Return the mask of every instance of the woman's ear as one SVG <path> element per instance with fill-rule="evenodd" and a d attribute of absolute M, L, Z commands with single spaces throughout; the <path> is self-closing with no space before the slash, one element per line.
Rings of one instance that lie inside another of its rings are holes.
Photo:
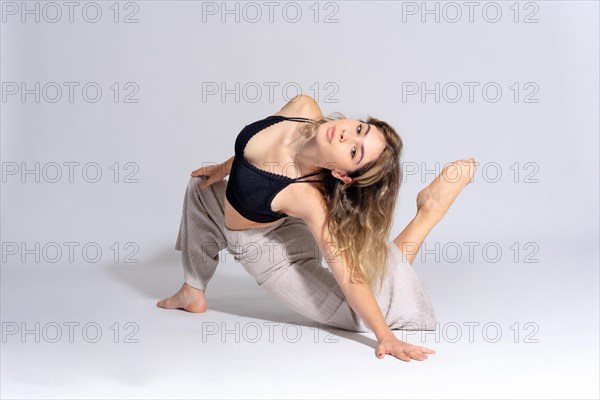
<path fill-rule="evenodd" d="M 347 184 L 352 182 L 352 178 L 349 177 L 345 172 L 337 170 L 332 170 L 332 174 L 335 178 L 339 179 L 345 183 Z"/>

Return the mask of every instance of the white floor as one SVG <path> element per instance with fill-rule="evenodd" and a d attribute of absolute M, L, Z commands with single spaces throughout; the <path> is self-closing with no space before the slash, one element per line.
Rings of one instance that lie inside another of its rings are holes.
<path fill-rule="evenodd" d="M 156 258 L 139 264 L 102 266 L 3 265 L 1 271 L 2 295 L 1 398 L 402 398 L 599 398 L 598 249 L 567 254 L 546 243 L 539 263 L 462 263 L 452 264 L 415 262 L 414 266 L 433 301 L 441 324 L 436 335 L 396 331 L 397 337 L 436 349 L 437 354 L 422 362 L 406 363 L 387 355 L 382 361 L 374 356 L 374 335 L 342 331 L 330 332 L 282 306 L 264 290 L 230 257 L 219 268 L 207 292 L 209 312 L 194 315 L 180 310 L 165 310 L 155 307 L 155 302 L 180 288 L 182 275 L 178 252 L 167 247 L 157 250 Z"/>

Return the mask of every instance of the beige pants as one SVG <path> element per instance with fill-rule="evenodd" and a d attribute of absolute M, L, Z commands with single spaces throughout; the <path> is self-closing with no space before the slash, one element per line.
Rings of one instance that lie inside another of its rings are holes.
<path fill-rule="evenodd" d="M 227 249 L 235 258 L 255 279 L 258 284 L 273 294 L 293 310 L 317 322 L 350 331 L 367 332 L 371 331 L 351 308 L 346 300 L 342 291 L 328 267 L 322 263 L 322 254 L 311 232 L 301 219 L 290 217 L 284 218 L 267 227 L 236 231 L 227 229 L 224 225 L 224 200 L 227 180 L 223 180 L 203 189 L 198 186 L 206 177 L 191 177 L 185 195 L 181 224 L 175 248 L 181 251 L 185 282 L 192 287 L 205 290 L 217 267 L 221 250 Z M 382 288 L 375 296 L 390 329 L 425 330 L 435 330 L 436 317 L 429 298 L 410 264 L 405 260 L 397 247 L 391 241 L 391 267 Z"/>

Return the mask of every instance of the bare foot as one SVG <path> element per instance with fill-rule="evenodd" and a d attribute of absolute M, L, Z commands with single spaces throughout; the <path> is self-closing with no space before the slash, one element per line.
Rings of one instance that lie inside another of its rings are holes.
<path fill-rule="evenodd" d="M 466 185 L 471 182 L 476 169 L 474 157 L 467 160 L 457 160 L 444 168 L 438 177 L 424 189 L 420 191 L 417 197 L 417 213 L 427 216 L 432 219 L 437 223 L 443 218 L 457 196 Z"/>
<path fill-rule="evenodd" d="M 174 295 L 157 303 L 158 307 L 169 309 L 183 309 L 190 312 L 197 313 L 204 313 L 207 309 L 207 305 L 204 293 L 204 291 L 192 287 L 184 283 L 181 289 Z"/>

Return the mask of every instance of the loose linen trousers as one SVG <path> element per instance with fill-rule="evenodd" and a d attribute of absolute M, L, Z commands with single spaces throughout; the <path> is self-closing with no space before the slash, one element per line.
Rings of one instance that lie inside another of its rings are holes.
<path fill-rule="evenodd" d="M 226 248 L 262 288 L 266 289 L 293 310 L 319 323 L 356 332 L 372 332 L 350 306 L 332 273 L 324 261 L 318 245 L 306 224 L 300 218 L 286 217 L 269 226 L 238 231 L 227 229 L 224 225 L 224 202 L 227 180 L 223 179 L 202 190 L 199 186 L 207 177 L 191 177 L 186 190 L 180 227 L 175 249 L 181 251 L 185 283 L 197 289 L 205 290 L 219 263 L 219 252 Z M 420 330 L 435 330 L 436 317 L 429 298 L 412 268 L 396 245 L 390 240 L 391 253 L 389 270 L 381 290 L 374 294 L 390 329 Z"/>

